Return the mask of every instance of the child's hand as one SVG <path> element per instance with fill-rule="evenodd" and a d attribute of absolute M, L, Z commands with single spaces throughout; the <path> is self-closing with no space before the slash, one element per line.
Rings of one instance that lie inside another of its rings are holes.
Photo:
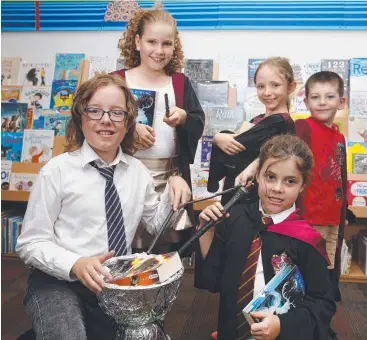
<path fill-rule="evenodd" d="M 200 220 L 200 225 L 196 228 L 199 229 L 212 220 L 216 221 L 221 218 L 223 217 L 223 211 L 224 209 L 221 203 L 217 202 L 207 207 L 201 212 L 199 216 Z M 225 217 L 229 217 L 229 213 L 227 213 Z"/>
<path fill-rule="evenodd" d="M 175 106 L 171 108 L 170 107 L 169 117 L 164 116 L 163 121 L 164 122 L 170 126 L 172 127 L 176 127 L 178 125 L 182 125 L 185 123 L 187 116 L 187 112 L 182 109 Z"/>
<path fill-rule="evenodd" d="M 181 206 L 187 202 L 188 202 L 191 197 L 191 192 L 190 188 L 184 179 L 179 176 L 172 176 L 169 180 L 169 192 L 171 203 L 173 207 L 173 210 L 176 211 L 179 207 L 180 204 Z"/>
<path fill-rule="evenodd" d="M 103 276 L 110 280 L 113 278 L 102 266 L 105 261 L 113 257 L 115 253 L 113 250 L 107 253 L 99 256 L 87 257 L 82 257 L 76 261 L 71 270 L 71 271 L 83 285 L 96 294 L 100 293 L 105 286 L 106 285 L 103 279 Z"/>
<path fill-rule="evenodd" d="M 138 135 L 139 139 L 138 142 L 142 149 L 146 149 L 151 147 L 154 145 L 155 141 L 155 133 L 153 128 L 147 125 L 143 124 L 136 124 L 136 131 Z"/>
<path fill-rule="evenodd" d="M 213 141 L 220 149 L 229 155 L 234 155 L 247 149 L 240 143 L 233 138 L 237 135 L 223 133 L 219 133 L 214 136 Z"/>
<path fill-rule="evenodd" d="M 257 340 L 273 340 L 277 338 L 280 333 L 280 322 L 279 317 L 271 312 L 254 312 L 250 315 L 255 318 L 262 319 L 262 321 L 258 323 L 251 324 L 251 335 Z"/>

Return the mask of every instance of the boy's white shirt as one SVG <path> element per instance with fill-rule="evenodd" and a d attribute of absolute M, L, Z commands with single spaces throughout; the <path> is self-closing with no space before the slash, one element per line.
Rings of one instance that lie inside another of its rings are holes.
<path fill-rule="evenodd" d="M 263 267 L 261 252 L 260 250 L 256 271 L 255 277 L 254 286 L 253 296 L 256 296 L 265 286 L 265 281 Z M 261 203 L 259 200 L 259 211 L 265 215 L 266 216 L 272 218 L 274 224 L 280 223 L 284 221 L 288 216 L 296 210 L 295 204 L 292 205 L 292 207 L 279 213 L 275 214 L 265 214 L 261 205 Z"/>
<path fill-rule="evenodd" d="M 98 166 L 107 166 L 85 140 L 81 148 L 71 153 L 65 153 L 53 158 L 41 169 L 31 193 L 22 228 L 22 232 L 17 241 L 16 251 L 26 264 L 32 266 L 60 279 L 71 281 L 70 271 L 75 262 L 82 257 L 101 255 L 108 252 L 108 239 L 104 197 L 105 189 L 105 180 L 98 170 L 90 165 L 90 161 L 96 161 Z M 140 220 L 143 219 L 150 233 L 156 233 L 171 209 L 168 183 L 160 199 L 154 188 L 154 181 L 147 168 L 137 159 L 124 153 L 119 149 L 117 156 L 108 166 L 116 165 L 114 180 L 121 202 L 123 213 L 128 254 L 131 253 L 131 244 Z"/>

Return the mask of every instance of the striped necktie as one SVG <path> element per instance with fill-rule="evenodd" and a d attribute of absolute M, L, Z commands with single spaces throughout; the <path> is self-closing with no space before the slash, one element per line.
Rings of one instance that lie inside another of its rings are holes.
<path fill-rule="evenodd" d="M 107 223 L 108 236 L 109 250 L 115 250 L 115 256 L 125 255 L 127 252 L 126 238 L 125 231 L 124 222 L 121 204 L 117 189 L 113 181 L 114 171 L 116 166 L 108 167 L 99 168 L 93 160 L 90 164 L 98 170 L 100 174 L 104 177 L 106 181 L 105 188 L 105 207 Z"/>
<path fill-rule="evenodd" d="M 254 285 L 257 266 L 258 260 L 260 255 L 261 247 L 261 237 L 257 234 L 254 239 L 252 243 L 250 251 L 246 261 L 244 269 L 242 273 L 238 292 L 237 305 L 237 335 L 236 340 L 241 340 L 246 339 L 250 337 L 250 326 L 243 315 L 242 311 L 248 304 L 253 298 Z M 262 216 L 261 220 L 263 224 L 273 224 L 271 217 Z"/>

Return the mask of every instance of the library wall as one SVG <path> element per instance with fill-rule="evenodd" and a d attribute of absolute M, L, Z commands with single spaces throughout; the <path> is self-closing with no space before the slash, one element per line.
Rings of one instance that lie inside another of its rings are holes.
<path fill-rule="evenodd" d="M 243 74 L 247 85 L 247 63 L 249 58 L 261 58 L 273 56 L 283 56 L 299 62 L 333 58 L 346 59 L 366 57 L 367 53 L 367 31 L 301 31 L 214 31 L 181 31 L 180 33 L 186 58 L 195 59 L 212 59 L 219 64 L 219 80 L 228 80 L 230 74 L 234 73 Z M 119 55 L 117 44 L 122 32 L 111 31 L 75 32 L 59 32 L 8 32 L 2 33 L 2 57 L 22 56 L 25 61 L 54 61 L 55 53 L 85 53 L 87 57 L 91 55 L 106 56 L 117 59 Z"/>

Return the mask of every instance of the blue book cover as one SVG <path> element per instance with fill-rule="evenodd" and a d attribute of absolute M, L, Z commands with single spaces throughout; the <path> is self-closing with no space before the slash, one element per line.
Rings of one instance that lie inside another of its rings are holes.
<path fill-rule="evenodd" d="M 69 113 L 71 108 L 74 95 L 75 91 L 77 87 L 77 81 L 73 80 L 64 81 L 60 80 L 55 80 L 52 84 L 52 89 L 50 107 L 56 109 L 62 113 Z"/>
<path fill-rule="evenodd" d="M 20 162 L 23 143 L 24 133 L 22 132 L 2 132 L 1 135 L 1 159 L 3 160 L 7 160 L 11 161 Z"/>
<path fill-rule="evenodd" d="M 201 162 L 201 168 L 209 168 L 210 162 L 211 157 L 212 147 L 213 136 L 202 136 L 202 143 Z"/>
<path fill-rule="evenodd" d="M 243 310 L 243 314 L 250 325 L 254 322 L 260 321 L 251 317 L 250 313 L 257 311 L 267 311 L 274 312 L 279 315 L 286 313 L 291 309 L 296 307 L 296 306 L 303 298 L 305 294 L 305 285 L 301 274 L 297 266 L 292 263 L 287 263 L 279 271 Z"/>
<path fill-rule="evenodd" d="M 57 53 L 55 59 L 54 80 L 78 80 L 80 74 L 81 62 L 85 58 L 85 54 L 81 53 Z"/>
<path fill-rule="evenodd" d="M 136 123 L 148 125 L 152 127 L 153 123 L 155 108 L 156 96 L 156 92 L 151 90 L 131 89 L 134 96 L 137 101 L 138 105 L 138 115 L 136 119 Z"/>
<path fill-rule="evenodd" d="M 68 123 L 71 116 L 72 115 L 58 114 L 49 114 L 44 116 L 44 129 L 46 130 L 50 130 L 54 131 L 54 136 L 65 136 L 66 129 L 67 123 Z"/>
<path fill-rule="evenodd" d="M 26 122 L 26 117 L 28 105 L 27 103 L 9 103 L 3 102 L 5 103 L 1 103 L 1 117 L 2 121 L 1 130 L 3 132 L 19 132 L 24 130 Z"/>

